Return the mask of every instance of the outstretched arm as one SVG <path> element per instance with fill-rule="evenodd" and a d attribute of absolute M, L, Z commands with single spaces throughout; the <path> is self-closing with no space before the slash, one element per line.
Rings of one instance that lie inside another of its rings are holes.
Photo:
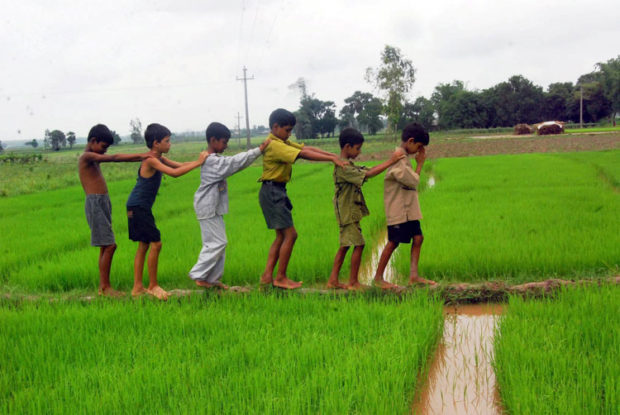
<path fill-rule="evenodd" d="M 369 178 L 373 177 L 379 174 L 398 161 L 406 157 L 402 152 L 394 152 L 390 158 L 382 163 L 366 171 L 366 177 Z"/>
<path fill-rule="evenodd" d="M 319 153 L 325 155 L 330 155 L 333 153 L 330 153 L 321 149 L 317 147 L 309 146 L 305 145 L 304 148 L 311 150 L 317 153 Z"/>
<path fill-rule="evenodd" d="M 172 167 L 161 161 L 156 158 L 151 158 L 146 161 L 147 165 L 151 168 L 159 171 L 172 177 L 178 177 L 183 175 L 197 167 L 201 166 L 204 161 L 209 155 L 208 151 L 203 151 L 197 160 L 190 162 L 183 163 L 181 164 L 174 162 L 179 167 Z"/>
<path fill-rule="evenodd" d="M 82 156 L 83 159 L 87 161 L 98 162 L 133 162 L 140 161 L 153 156 L 150 152 L 143 153 L 127 154 L 99 154 L 94 152 L 85 152 Z"/>
<path fill-rule="evenodd" d="M 335 154 L 326 152 L 315 152 L 312 148 L 308 148 L 304 146 L 299 153 L 299 157 L 304 159 L 316 161 L 329 161 L 343 168 L 346 164 L 346 162 L 341 161 Z"/>

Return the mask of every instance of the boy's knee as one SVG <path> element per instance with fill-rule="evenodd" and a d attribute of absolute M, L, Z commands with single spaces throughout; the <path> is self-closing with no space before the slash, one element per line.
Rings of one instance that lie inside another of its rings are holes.
<path fill-rule="evenodd" d="M 151 242 L 150 245 L 151 250 L 153 250 L 160 251 L 162 247 L 162 242 L 160 241 L 156 241 L 158 242 Z"/>
<path fill-rule="evenodd" d="M 295 228 L 293 227 L 285 230 L 284 235 L 286 239 L 291 240 L 296 240 L 298 236 L 298 234 Z"/>
<path fill-rule="evenodd" d="M 413 241 L 414 245 L 418 247 L 421 246 L 424 240 L 424 237 L 421 235 L 415 235 L 413 239 Z"/>
<path fill-rule="evenodd" d="M 117 247 L 117 246 L 114 242 L 113 244 L 101 247 L 103 248 L 103 252 L 109 254 L 113 254 L 115 251 Z"/>

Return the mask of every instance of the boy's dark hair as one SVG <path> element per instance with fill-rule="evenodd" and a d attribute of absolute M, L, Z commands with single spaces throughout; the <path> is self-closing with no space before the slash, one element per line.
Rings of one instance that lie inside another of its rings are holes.
<path fill-rule="evenodd" d="M 357 130 L 354 128 L 349 127 L 344 129 L 340 132 L 339 139 L 340 148 L 343 149 L 347 143 L 351 146 L 364 143 L 364 139 L 363 135 Z"/>
<path fill-rule="evenodd" d="M 280 127 L 289 126 L 294 127 L 296 123 L 296 118 L 294 114 L 289 111 L 285 109 L 280 108 L 275 110 L 270 114 L 269 121 L 269 127 L 272 128 L 277 123 Z"/>
<path fill-rule="evenodd" d="M 224 125 L 218 122 L 213 122 L 208 125 L 206 132 L 206 140 L 208 144 L 210 140 L 213 137 L 217 139 L 221 139 L 223 138 L 228 140 L 231 136 L 230 130 Z"/>
<path fill-rule="evenodd" d="M 421 143 L 426 146 L 429 140 L 428 134 L 425 129 L 421 125 L 416 122 L 413 122 L 406 125 L 403 129 L 403 134 L 401 138 L 404 142 L 412 138 L 414 143 Z"/>
<path fill-rule="evenodd" d="M 93 126 L 89 132 L 87 140 L 89 141 L 94 138 L 96 142 L 103 142 L 107 143 L 111 145 L 115 142 L 112 134 L 107 126 L 102 124 L 98 124 Z"/>
<path fill-rule="evenodd" d="M 166 137 L 171 135 L 170 130 L 166 127 L 157 123 L 153 123 L 148 125 L 144 133 L 146 144 L 148 148 L 152 148 L 154 142 L 160 142 Z"/>
<path fill-rule="evenodd" d="M 412 138 L 414 139 L 414 143 L 421 143 L 425 146 L 429 144 L 429 135 L 424 128 L 419 124 L 414 122 L 406 125 L 403 130 L 401 140 L 405 142 Z"/>

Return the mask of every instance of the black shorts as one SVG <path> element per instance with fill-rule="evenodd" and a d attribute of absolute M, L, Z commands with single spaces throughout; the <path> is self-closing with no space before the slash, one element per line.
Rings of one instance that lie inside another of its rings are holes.
<path fill-rule="evenodd" d="M 418 235 L 422 236 L 422 232 L 419 220 L 415 220 L 399 224 L 393 225 L 388 225 L 388 240 L 393 242 L 400 243 L 409 243 L 413 237 Z"/>
<path fill-rule="evenodd" d="M 128 220 L 129 240 L 148 243 L 153 242 L 159 242 L 161 239 L 160 232 L 156 227 L 154 218 L 150 209 L 135 206 L 133 207 L 127 206 L 127 212 Z"/>

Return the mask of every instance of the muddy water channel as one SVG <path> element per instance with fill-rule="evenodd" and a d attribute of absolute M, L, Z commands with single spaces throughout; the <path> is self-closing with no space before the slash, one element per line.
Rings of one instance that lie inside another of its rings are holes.
<path fill-rule="evenodd" d="M 495 382 L 495 376 L 491 363 L 493 356 L 493 336 L 499 316 L 502 312 L 502 306 L 488 304 L 470 305 L 446 306 L 444 310 L 445 315 L 443 336 L 429 371 L 428 383 L 417 397 L 411 412 L 415 414 L 480 414 L 501 414 L 502 410 L 499 403 Z"/>

